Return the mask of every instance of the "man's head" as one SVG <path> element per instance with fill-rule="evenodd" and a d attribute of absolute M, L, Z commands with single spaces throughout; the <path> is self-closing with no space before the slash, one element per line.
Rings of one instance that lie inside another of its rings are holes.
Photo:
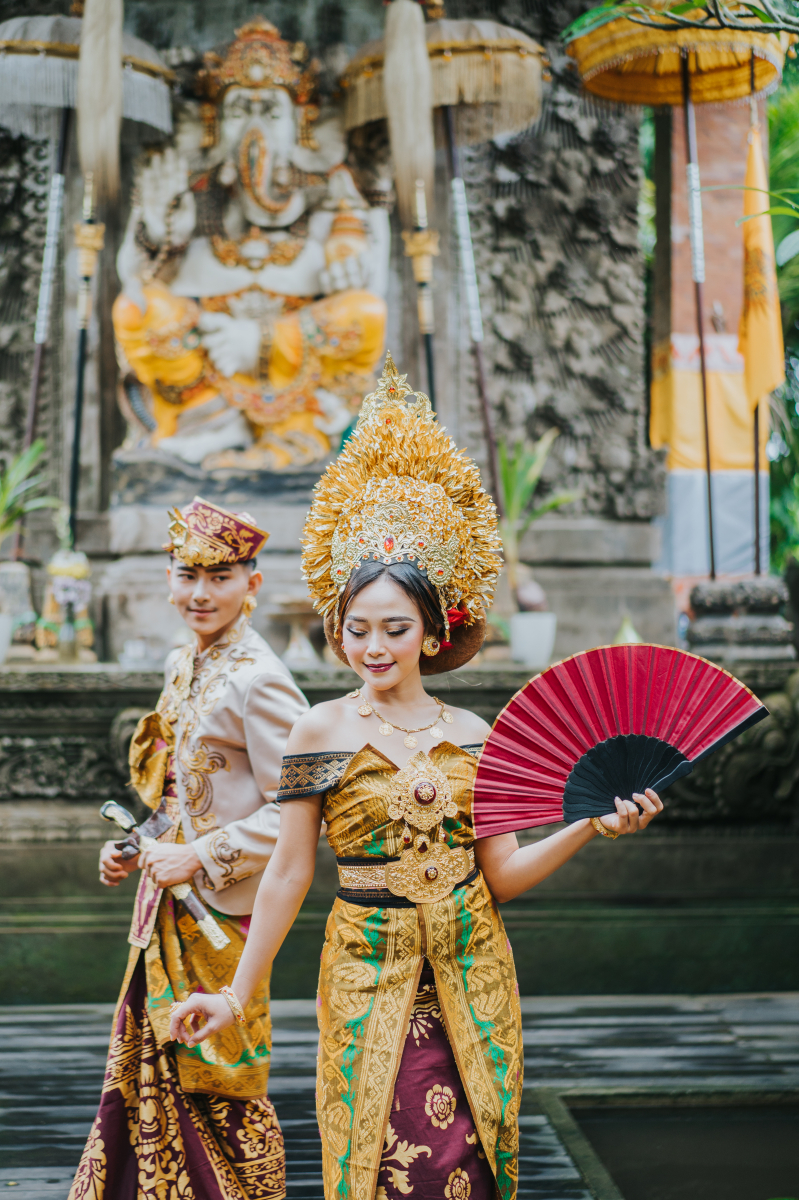
<path fill-rule="evenodd" d="M 197 635 L 201 648 L 206 648 L 237 619 L 248 597 L 254 598 L 263 583 L 263 576 L 256 568 L 255 556 L 263 547 L 270 535 L 257 527 L 249 513 L 232 513 L 198 497 L 182 511 L 175 509 L 171 512 L 170 541 L 163 546 L 172 558 L 167 573 L 172 599 L 185 622 Z"/>
<path fill-rule="evenodd" d="M 263 577 L 254 560 L 244 563 L 220 563 L 212 566 L 190 565 L 173 556 L 166 571 L 170 590 L 175 605 L 183 620 L 198 636 L 201 646 L 208 645 L 237 620 L 247 596 L 255 597 L 262 586 Z"/>

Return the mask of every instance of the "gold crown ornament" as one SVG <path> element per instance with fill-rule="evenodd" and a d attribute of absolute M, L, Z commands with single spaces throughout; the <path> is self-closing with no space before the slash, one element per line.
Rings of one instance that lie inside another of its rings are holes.
<path fill-rule="evenodd" d="M 302 42 L 290 43 L 282 38 L 277 28 L 260 15 L 236 30 L 236 36 L 223 57 L 215 52 L 207 52 L 204 57 L 204 66 L 198 75 L 198 88 L 206 100 L 202 114 L 205 130 L 203 146 L 214 145 L 217 139 L 216 108 L 230 87 L 237 86 L 249 89 L 281 88 L 287 91 L 295 104 L 301 108 L 301 142 L 311 145 L 310 124 L 320 114 L 315 102 L 318 88 L 319 65 L 316 60 L 310 60 L 306 46 Z"/>
<path fill-rule="evenodd" d="M 427 396 L 412 390 L 388 353 L 383 373 L 375 391 L 365 398 L 355 432 L 336 462 L 329 466 L 317 485 L 303 536 L 303 571 L 316 608 L 338 632 L 338 600 L 353 572 L 368 560 L 390 564 L 407 562 L 423 572 L 438 594 L 445 631 L 440 653 L 423 664 L 425 674 L 449 670 L 455 665 L 449 630 L 457 627 L 460 640 L 468 627 L 483 626 L 501 565 L 501 546 L 494 503 L 482 487 L 479 469 L 438 424 Z"/>
<path fill-rule="evenodd" d="M 248 562 L 256 557 L 267 541 L 269 534 L 256 526 L 252 517 L 246 512 L 232 513 L 196 496 L 191 504 L 182 512 L 176 508 L 170 510 L 169 541 L 162 548 L 187 565 L 208 567 L 224 563 L 231 564 Z"/>

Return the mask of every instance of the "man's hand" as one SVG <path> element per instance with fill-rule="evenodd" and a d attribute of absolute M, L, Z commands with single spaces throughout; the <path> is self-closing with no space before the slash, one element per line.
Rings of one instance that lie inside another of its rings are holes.
<path fill-rule="evenodd" d="M 202 863 L 191 845 L 167 843 L 147 848 L 138 856 L 138 865 L 146 871 L 156 886 L 162 888 L 190 881 L 196 872 L 202 868 Z"/>
<path fill-rule="evenodd" d="M 115 842 L 111 840 L 106 842 L 101 849 L 99 862 L 100 880 L 106 887 L 116 887 L 131 873 L 139 867 L 139 856 L 127 859 L 122 858 Z"/>

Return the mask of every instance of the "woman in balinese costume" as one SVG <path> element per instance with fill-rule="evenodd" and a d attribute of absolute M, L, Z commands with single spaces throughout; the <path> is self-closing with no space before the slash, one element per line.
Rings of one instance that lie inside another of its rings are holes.
<path fill-rule="evenodd" d="M 320 481 L 304 532 L 304 569 L 331 647 L 363 679 L 363 687 L 338 700 L 319 704 L 299 719 L 289 738 L 279 793 L 282 802 L 279 840 L 256 897 L 251 933 L 234 979 L 224 995 L 193 994 L 173 1015 L 171 1035 L 192 1047 L 238 1018 L 274 959 L 311 883 L 321 820 L 338 861 L 341 884 L 327 926 L 319 983 L 319 1051 L 317 1095 L 326 1200 L 490 1200 L 513 1200 L 517 1185 L 518 1121 L 523 1062 L 520 1007 L 512 953 L 497 906 L 538 884 L 602 832 L 611 837 L 645 827 L 663 806 L 653 791 L 629 801 L 616 800 L 616 815 L 574 823 L 542 841 L 519 848 L 514 833 L 474 841 L 471 811 L 477 756 L 490 727 L 472 712 L 443 705 L 423 688 L 422 676 L 453 669 L 473 658 L 484 638 L 485 615 L 501 563 L 495 507 L 480 485 L 479 471 L 437 424 L 426 396 L 414 396 L 389 357 L 377 391 L 366 399 L 355 435 Z M 195 1031 L 194 1015 L 207 1022 Z"/>

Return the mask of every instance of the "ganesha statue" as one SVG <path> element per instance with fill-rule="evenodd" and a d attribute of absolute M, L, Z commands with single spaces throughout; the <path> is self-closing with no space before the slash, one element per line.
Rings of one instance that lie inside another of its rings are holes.
<path fill-rule="evenodd" d="M 131 216 L 117 262 L 122 288 L 113 310 L 114 329 L 132 417 L 146 446 L 205 469 L 284 471 L 324 461 L 353 421 L 383 350 L 389 251 L 388 211 L 369 205 L 345 164 L 346 149 L 340 117 L 319 111 L 316 67 L 301 44 L 290 44 L 262 17 L 241 27 L 225 55 L 207 54 L 197 82 L 200 99 L 180 113 L 172 146 L 143 160 L 137 175 Z"/>

